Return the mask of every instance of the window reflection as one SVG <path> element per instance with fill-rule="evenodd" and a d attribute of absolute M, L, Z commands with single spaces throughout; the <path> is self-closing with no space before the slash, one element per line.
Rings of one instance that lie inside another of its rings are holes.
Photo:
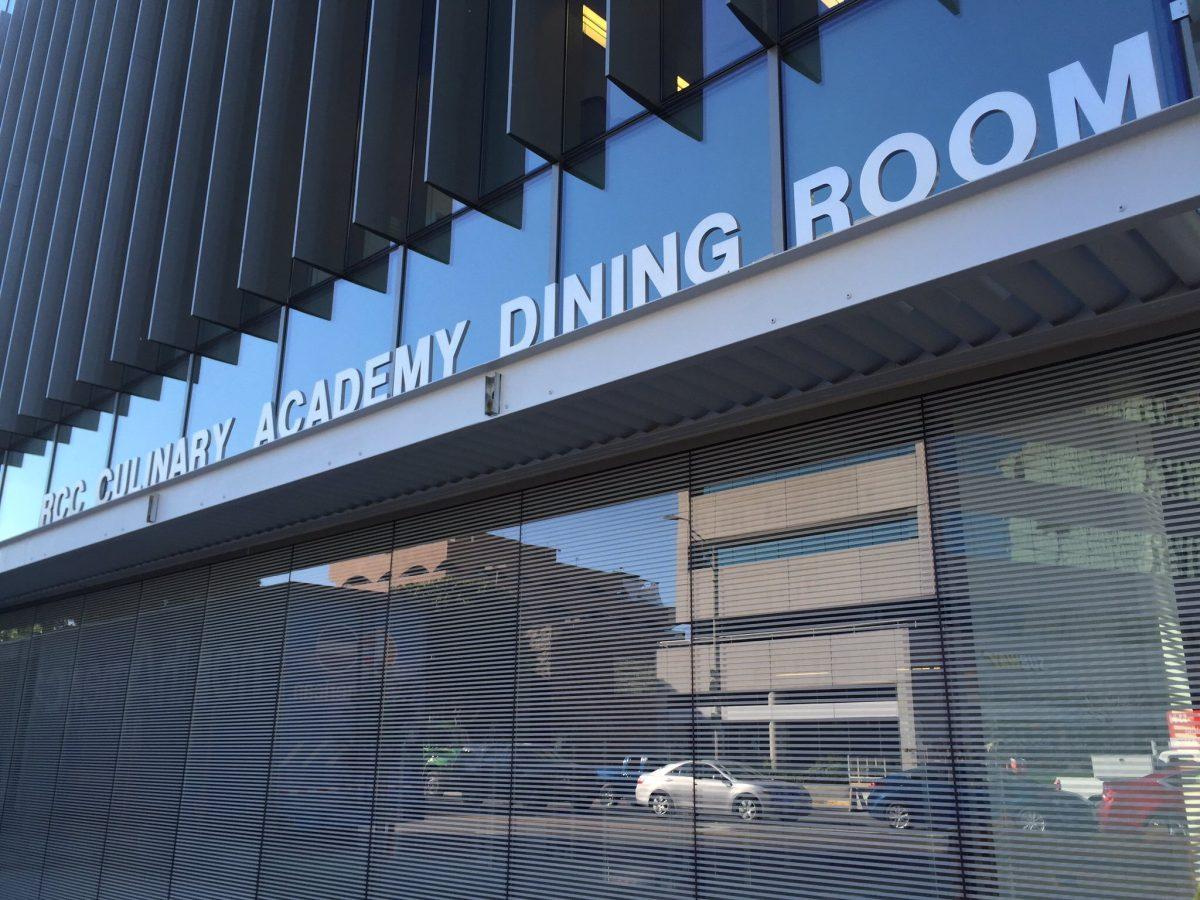
<path fill-rule="evenodd" d="M 458 372 L 498 357 L 500 305 L 518 295 L 539 295 L 550 278 L 554 236 L 553 181 L 549 171 L 530 180 L 515 195 L 499 200 L 490 210 L 468 212 L 454 219 L 444 235 L 433 236 L 432 241 L 449 246 L 448 264 L 417 252 L 410 252 L 406 263 L 401 342 L 413 347 L 418 339 L 442 329 L 452 330 L 456 322 L 465 319 L 471 321 L 456 363 Z"/>
<path fill-rule="evenodd" d="M 54 491 L 81 481 L 85 482 L 86 488 L 82 495 L 88 506 L 94 505 L 98 477 L 108 461 L 114 417 L 112 411 L 113 401 L 109 401 L 109 409 L 97 410 L 87 410 L 72 417 L 68 422 L 58 426 L 48 491 Z"/>
<path fill-rule="evenodd" d="M 860 171 L 876 146 L 891 136 L 912 131 L 929 139 L 941 159 L 934 190 L 939 192 L 963 183 L 947 159 L 950 132 L 961 113 L 976 100 L 995 91 L 1017 92 L 1031 101 L 1039 126 L 1032 156 L 1057 147 L 1047 80 L 1049 73 L 1078 59 L 1103 93 L 1115 44 L 1143 32 L 1160 34 L 1161 7 L 1152 3 L 1130 3 L 1123 0 L 1062 0 L 1055 2 L 990 3 L 985 0 L 963 0 L 956 15 L 934 0 L 893 0 L 865 5 L 827 20 L 816 34 L 784 53 L 783 80 L 787 185 L 836 165 L 849 172 L 852 186 L 848 202 L 854 222 L 868 216 L 859 193 Z M 971 138 L 978 160 L 992 162 L 1003 158 L 1013 144 L 1012 126 L 1000 115 L 985 117 Z M 915 169 L 912 156 L 900 152 L 883 169 L 882 185 L 884 198 L 903 198 L 914 187 Z M 1166 67 L 1169 57 L 1164 48 L 1157 50 L 1160 89 L 1175 90 Z M 790 244 L 798 243 L 794 209 L 788 202 Z M 817 237 L 830 231 L 830 219 L 821 217 L 814 225 Z M 913 47 L 937 47 L 936 54 L 912 53 Z M 814 198 L 815 204 L 829 197 L 827 187 Z"/>
<path fill-rule="evenodd" d="M 18 443 L 14 449 L 7 452 L 3 472 L 4 478 L 0 493 L 0 540 L 11 538 L 37 527 L 42 499 L 47 487 L 51 464 L 53 431 L 48 429 L 40 438 L 26 440 Z"/>
<path fill-rule="evenodd" d="M 251 447 L 258 418 L 263 404 L 274 399 L 275 380 L 278 345 L 275 340 L 246 333 L 234 333 L 220 339 L 225 346 L 214 356 L 198 355 L 194 364 L 186 430 L 188 434 L 231 417 L 235 419 L 225 451 L 226 457 Z M 277 313 L 258 330 L 260 334 L 272 334 L 278 330 Z"/>
<path fill-rule="evenodd" d="M 378 292 L 343 279 L 336 280 L 322 293 L 288 308 L 280 397 L 292 390 L 302 390 L 307 396 L 318 379 L 331 379 L 341 369 L 361 367 L 367 359 L 394 349 L 402 252 L 396 250 L 387 259 L 387 291 Z"/>
<path fill-rule="evenodd" d="M 187 370 L 185 362 L 168 375 L 147 376 L 131 387 L 130 392 L 119 395 L 116 407 L 116 421 L 111 458 L 115 463 L 141 456 L 149 451 L 174 441 L 183 434 L 187 385 L 184 379 Z"/>
<path fill-rule="evenodd" d="M 587 156 L 572 163 L 563 182 L 561 269 L 563 277 L 577 275 L 586 286 L 592 266 L 646 244 L 660 264 L 664 263 L 663 235 L 679 233 L 681 261 L 687 236 L 703 218 L 717 212 L 731 213 L 738 221 L 741 263 L 745 265 L 771 252 L 771 179 L 769 171 L 769 120 L 765 63 L 754 63 L 703 91 L 703 97 L 679 110 L 672 119 L 677 127 L 652 117 L 607 140 L 602 154 Z M 634 302 L 631 265 L 627 265 L 622 283 L 624 304 Z M 708 268 L 713 268 L 713 244 L 721 235 L 715 233 L 708 236 L 701 251 Z M 653 299 L 659 290 L 651 284 L 648 296 Z M 680 286 L 691 283 L 681 271 Z"/>

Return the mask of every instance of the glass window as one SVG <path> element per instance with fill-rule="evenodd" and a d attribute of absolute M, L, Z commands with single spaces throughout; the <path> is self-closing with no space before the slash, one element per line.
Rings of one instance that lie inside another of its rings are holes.
<path fill-rule="evenodd" d="M 679 458 L 525 494 L 521 532 L 520 597 L 516 653 L 515 740 L 530 750 L 514 759 L 513 803 L 535 811 L 534 817 L 512 817 L 509 884 L 512 896 L 536 896 L 548 880 L 567 893 L 595 896 L 693 897 L 693 825 L 686 814 L 655 816 L 648 805 L 653 791 L 682 813 L 690 806 L 690 789 L 678 792 L 664 779 L 639 782 L 639 772 L 621 768 L 623 758 L 641 752 L 672 762 L 689 759 L 693 748 L 690 647 L 687 641 L 687 571 L 679 566 L 681 548 L 674 520 L 686 499 L 686 460 Z M 629 825 L 644 817 L 633 840 Z"/>
<path fill-rule="evenodd" d="M 377 898 L 499 897 L 505 894 L 511 777 L 512 704 L 520 542 L 515 497 L 471 510 L 469 515 L 442 514 L 400 523 L 390 563 L 394 575 L 389 605 L 387 645 L 392 649 L 386 660 L 368 897 Z M 366 579 L 386 566 L 385 560 Z"/>
<path fill-rule="evenodd" d="M 457 321 L 470 320 L 457 361 L 458 372 L 498 357 L 501 304 L 520 295 L 540 296 L 550 279 L 554 236 L 553 173 L 547 171 L 526 182 L 522 189 L 486 211 L 470 211 L 452 220 L 445 233 L 430 238 L 444 248 L 448 242 L 448 264 L 417 252 L 410 252 L 406 263 L 401 342 L 413 348 L 420 338 L 444 329 L 451 334 Z M 442 371 L 440 357 L 434 349 L 434 377 Z"/>
<path fill-rule="evenodd" d="M 214 356 L 197 356 L 193 371 L 193 383 L 189 402 L 187 434 L 233 417 L 234 421 L 225 452 L 227 457 L 251 447 L 262 404 L 274 399 L 275 380 L 278 345 L 276 341 L 249 334 L 229 334 L 221 339 L 223 350 Z M 266 328 L 277 329 L 277 319 L 273 316 Z"/>
<path fill-rule="evenodd" d="M 51 430 L 48 429 L 41 439 L 33 439 L 19 443 L 15 449 L 8 452 L 3 472 L 4 479 L 0 496 L 0 540 L 14 537 L 38 526 L 42 500 L 47 488 L 52 453 Z"/>
<path fill-rule="evenodd" d="M 338 371 L 349 368 L 360 368 L 368 358 L 394 350 L 401 255 L 397 250 L 387 258 L 387 291 L 381 292 L 339 278 L 326 292 L 289 308 L 285 334 L 283 370 L 280 397 L 292 390 L 301 390 L 307 398 L 317 380 L 332 379 Z"/>
<path fill-rule="evenodd" d="M 385 642 L 384 638 L 390 575 L 391 525 L 296 547 L 290 576 L 264 824 L 257 897 L 290 900 L 297 897 L 360 897 L 365 895 Z"/>
<path fill-rule="evenodd" d="M 847 202 L 854 222 L 869 215 L 862 199 L 863 168 L 879 144 L 894 136 L 912 132 L 926 138 L 937 158 L 921 170 L 936 179 L 931 190 L 937 193 L 963 183 L 949 152 L 949 138 L 957 120 L 975 101 L 995 92 L 1015 92 L 1031 103 L 1036 119 L 1029 156 L 1044 153 L 1058 146 L 1048 79 L 1051 72 L 1079 60 L 1100 93 L 1106 92 L 1114 45 L 1148 31 L 1163 105 L 1178 99 L 1169 43 L 1160 43 L 1164 4 L 1120 0 L 1015 0 L 1003 4 L 982 0 L 962 0 L 958 15 L 933 0 L 893 0 L 867 4 L 824 22 L 818 33 L 784 54 L 783 78 L 787 184 L 839 166 L 849 175 L 851 188 Z M 996 164 L 1016 145 L 1012 123 L 1002 112 L 984 116 L 968 140 L 979 163 Z M 902 152 L 884 158 L 881 183 L 884 200 L 897 201 L 915 191 L 922 197 L 913 154 Z M 830 232 L 831 219 L 823 215 L 815 223 L 801 222 L 818 236 Z M 793 246 L 798 232 L 789 188 L 789 232 Z M 829 187 L 816 187 L 811 195 L 814 206 L 830 198 Z M 1125 120 L 1133 116 L 1132 103 L 1126 103 Z M 1081 135 L 1091 134 L 1084 115 Z M 936 52 L 917 52 L 917 48 L 936 48 Z"/>
<path fill-rule="evenodd" d="M 703 72 L 707 75 L 759 49 L 761 45 L 757 41 L 730 10 L 727 0 L 703 0 Z"/>
<path fill-rule="evenodd" d="M 111 459 L 114 464 L 138 457 L 176 440 L 182 435 L 187 391 L 185 363 L 169 375 L 155 375 L 146 377 L 136 384 L 129 393 L 118 395 L 117 414 Z"/>
<path fill-rule="evenodd" d="M 80 496 L 88 507 L 95 505 L 98 476 L 107 464 L 112 436 L 113 418 L 111 408 L 104 410 L 88 410 L 73 416 L 66 424 L 58 425 L 49 490 L 54 491 L 80 481 L 85 482 L 85 489 Z"/>
<path fill-rule="evenodd" d="M 716 212 L 734 216 L 739 229 L 734 237 L 742 266 L 768 254 L 772 248 L 769 108 L 766 65 L 760 60 L 703 89 L 703 96 L 672 114 L 672 124 L 653 116 L 612 137 L 597 151 L 573 163 L 563 182 L 561 269 L 562 278 L 579 277 L 582 288 L 590 288 L 592 267 L 604 263 L 607 292 L 606 311 L 617 312 L 691 282 L 686 263 L 688 238 L 702 221 Z M 708 273 L 734 263 L 721 230 L 705 231 L 696 262 Z M 641 253 L 649 253 L 666 276 L 633 278 L 633 272 L 647 260 Z M 613 274 L 613 257 L 620 257 L 625 276 L 619 282 Z M 676 234 L 675 251 L 664 247 L 664 235 Z M 677 253 L 679 266 L 674 274 L 666 253 Z M 633 253 L 642 244 L 647 250 Z"/>

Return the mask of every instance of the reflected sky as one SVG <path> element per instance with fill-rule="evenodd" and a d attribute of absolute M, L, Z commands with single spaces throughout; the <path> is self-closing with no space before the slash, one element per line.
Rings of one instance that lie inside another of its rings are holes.
<path fill-rule="evenodd" d="M 199 357 L 189 407 L 187 433 L 206 428 L 231 416 L 236 419 L 226 449 L 226 457 L 251 447 L 259 414 L 263 403 L 273 400 L 277 351 L 277 342 L 246 334 L 229 337 L 239 341 L 236 365 L 206 357 Z"/>
<path fill-rule="evenodd" d="M 48 441 L 44 452 L 40 455 L 30 453 L 24 454 L 20 465 L 7 465 L 4 469 L 3 489 L 0 493 L 0 541 L 37 528 L 41 501 L 46 489 L 51 461 L 50 445 Z"/>
<path fill-rule="evenodd" d="M 1165 4 L 1111 0 L 1009 0 L 962 0 L 959 16 L 932 0 L 891 0 L 867 5 L 826 22 L 820 29 L 819 56 L 815 39 L 787 57 L 811 74 L 803 74 L 791 65 L 783 65 L 785 147 L 788 184 L 832 166 L 842 166 L 852 177 L 851 208 L 855 221 L 868 215 L 857 195 L 861 169 L 873 149 L 884 139 L 903 132 L 917 132 L 932 141 L 941 162 L 935 193 L 963 183 L 948 161 L 948 139 L 957 118 L 972 102 L 994 91 L 1015 91 L 1032 102 L 1039 125 L 1033 156 L 1056 148 L 1048 82 L 1048 73 L 1079 59 L 1099 90 L 1105 89 L 1114 44 L 1148 30 L 1160 64 L 1160 91 L 1167 87 L 1166 54 L 1156 39 L 1165 21 Z M 992 116 L 980 123 L 973 140 L 978 158 L 986 163 L 1002 158 L 1011 144 L 1012 128 L 1001 116 Z M 913 187 L 914 169 L 910 155 L 902 154 L 884 169 L 884 195 L 893 199 L 902 197 Z M 788 202 L 790 244 L 795 245 L 794 209 Z M 937 53 L 913 53 L 913 47 L 937 47 Z M 829 231 L 827 219 L 817 222 L 817 235 Z M 1163 94 L 1164 105 L 1177 99 L 1167 89 Z"/>
<path fill-rule="evenodd" d="M 702 136 L 700 140 L 656 117 L 647 118 L 606 142 L 602 188 L 573 174 L 564 174 L 562 223 L 561 273 L 586 276 L 591 266 L 644 243 L 661 255 L 663 234 L 679 231 L 681 244 L 698 221 L 715 212 L 731 212 L 741 224 L 742 265 L 766 255 L 771 251 L 771 194 L 769 120 L 766 65 L 760 59 L 704 91 Z M 681 285 L 688 283 L 681 272 Z"/>
<path fill-rule="evenodd" d="M 59 427 L 50 480 L 50 491 L 81 480 L 85 481 L 87 488 L 86 496 L 89 506 L 93 501 L 98 476 L 107 464 L 112 435 L 113 415 L 111 411 L 88 411 L 73 418 L 70 424 Z"/>
<path fill-rule="evenodd" d="M 458 217 L 451 225 L 449 265 L 415 252 L 409 252 L 402 316 L 402 343 L 412 346 L 417 339 L 440 329 L 452 330 L 457 320 L 471 320 L 458 361 L 458 371 L 496 359 L 499 346 L 499 307 L 506 301 L 525 293 L 537 297 L 551 277 L 553 242 L 553 210 L 552 173 L 548 172 L 534 178 L 524 186 L 519 228 L 475 210 Z M 441 373 L 440 361 L 435 359 L 434 376 Z"/>
<path fill-rule="evenodd" d="M 397 298 L 401 265 L 401 250 L 391 253 L 388 269 L 388 290 L 380 293 L 340 278 L 333 286 L 332 315 L 329 319 L 305 312 L 295 307 L 289 309 L 285 343 L 281 396 L 293 389 L 303 390 L 307 398 L 318 379 L 331 379 L 338 371 L 348 368 L 360 368 L 368 358 L 394 349 Z"/>
<path fill-rule="evenodd" d="M 142 455 L 153 449 L 175 440 L 182 435 L 187 389 L 186 382 L 178 377 L 150 376 L 142 382 L 140 389 L 147 393 L 156 393 L 157 397 L 121 395 L 118 404 L 118 414 L 111 458 L 116 463 Z"/>

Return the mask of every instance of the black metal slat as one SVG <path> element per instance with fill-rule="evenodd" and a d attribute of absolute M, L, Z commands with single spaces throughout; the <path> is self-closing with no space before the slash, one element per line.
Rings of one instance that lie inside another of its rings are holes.
<path fill-rule="evenodd" d="M 205 186 L 209 177 L 225 50 L 229 37 L 231 7 L 226 1 L 199 5 L 196 13 L 173 160 L 171 166 L 170 189 L 165 211 L 156 272 L 147 323 L 147 335 L 150 341 L 189 351 L 195 348 L 199 334 L 199 324 L 190 311 L 197 264 L 197 248 L 203 223 Z"/>
<path fill-rule="evenodd" d="M 43 7 L 38 23 L 13 135 L 12 153 L 8 161 L 3 192 L 0 196 L 0 245 L 5 247 L 3 271 L 0 275 L 0 343 L 4 345 L 6 359 L 16 317 L 22 271 L 36 204 L 56 92 L 73 10 L 73 0 L 61 0 Z M 39 424 L 35 421 L 17 418 L 14 414 L 0 416 L 0 429 L 32 435 Z"/>
<path fill-rule="evenodd" d="M 74 108 L 64 110 L 71 120 L 67 126 L 66 147 L 56 207 L 49 235 L 43 278 L 38 294 L 36 314 L 18 412 L 31 417 L 50 418 L 59 412 L 59 399 L 67 399 L 82 403 L 87 399 L 87 391 L 81 391 L 66 398 L 50 398 L 49 379 L 59 323 L 62 313 L 68 266 L 49 256 L 69 250 L 78 225 L 90 147 L 97 118 L 106 58 L 114 35 L 113 24 L 118 0 L 96 0 L 90 25 Z"/>
<path fill-rule="evenodd" d="M 154 84 L 119 296 L 111 354 L 112 361 L 148 371 L 157 369 L 161 357 L 159 344 L 148 339 L 150 310 L 165 229 L 168 200 L 177 157 L 185 91 L 199 6 L 191 0 L 168 0 Z"/>
<path fill-rule="evenodd" d="M 563 102 L 568 4 L 560 0 L 512 0 L 512 27 L 507 118 L 507 134 L 551 162 L 560 159 L 563 148 Z"/>
<path fill-rule="evenodd" d="M 298 195 L 293 257 L 335 276 L 343 273 L 347 267 L 351 221 L 351 207 L 354 184 L 354 167 L 368 11 L 367 0 L 321 0 L 318 13 Z"/>
<path fill-rule="evenodd" d="M 122 103 L 138 19 L 139 0 L 117 0 L 107 49 L 105 53 L 91 138 L 82 148 L 85 170 L 73 232 L 66 232 L 61 246 L 69 249 L 61 283 L 61 313 L 57 318 L 53 349 L 50 355 L 46 395 L 54 400 L 78 404 L 86 403 L 93 383 L 113 390 L 119 386 L 120 368 L 100 359 L 90 370 L 95 377 L 87 383 L 78 380 L 81 367 L 83 336 L 115 148 L 121 119 Z"/>
<path fill-rule="evenodd" d="M 230 24 L 210 166 L 197 254 L 196 275 L 191 294 L 191 315 L 230 328 L 237 328 L 243 320 L 244 296 L 237 283 L 251 169 L 271 7 L 270 0 L 235 0 Z"/>
<path fill-rule="evenodd" d="M 79 279 L 91 278 L 78 360 L 77 379 L 84 382 L 114 388 L 121 386 L 122 369 L 111 360 L 118 301 L 133 217 L 134 203 L 150 111 L 152 93 L 166 9 L 166 0 L 142 0 L 138 10 L 136 28 L 128 70 L 122 86 L 123 96 L 116 116 L 117 134 L 111 154 L 111 167 L 102 207 L 90 209 L 92 213 L 100 212 L 98 241 L 91 271 L 80 271 Z M 104 161 L 93 152 L 92 161 L 103 168 Z M 75 250 L 79 249 L 80 237 L 77 233 Z M 68 292 L 76 286 L 69 280 Z"/>
<path fill-rule="evenodd" d="M 408 207 L 413 164 L 423 9 L 424 0 L 377 0 L 372 5 L 363 86 L 352 219 L 354 224 L 395 241 L 402 241 L 407 237 Z"/>
<path fill-rule="evenodd" d="M 309 82 L 317 14 L 316 0 L 275 3 L 272 8 L 239 268 L 238 288 L 277 303 L 284 303 L 293 292 L 293 284 L 304 280 L 304 272 L 293 272 L 292 253 Z"/>
<path fill-rule="evenodd" d="M 78 98 L 85 53 L 88 48 L 93 13 L 98 4 L 86 3 L 75 6 L 62 61 L 62 68 L 53 102 L 47 104 L 47 134 L 16 296 L 16 306 L 0 384 L 0 427 L 9 427 L 18 423 L 26 372 L 32 358 L 31 349 L 44 281 L 51 264 L 50 255 L 54 250 L 51 240 L 56 216 L 61 206 L 73 206 L 74 197 L 60 198 L 70 136 L 76 111 L 89 101 Z M 47 404 L 43 402 L 27 407 L 23 415 L 50 419 L 60 414 L 57 404 Z"/>

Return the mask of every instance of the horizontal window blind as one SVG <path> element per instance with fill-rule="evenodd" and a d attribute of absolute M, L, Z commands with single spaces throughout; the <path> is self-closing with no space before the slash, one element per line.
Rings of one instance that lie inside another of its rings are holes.
<path fill-rule="evenodd" d="M 1198 336 L 1114 352 L 917 400 L 778 430 L 39 606 L 0 615 L 0 892 L 6 897 L 119 898 L 766 897 L 1192 897 L 1200 796 L 1195 679 L 1200 675 L 1200 376 L 1195 376 Z"/>
<path fill-rule="evenodd" d="M 1200 377 L 1196 373 L 1197 341 L 1189 337 L 998 381 L 931 399 L 926 408 L 937 557 L 959 799 L 957 810 L 968 889 L 975 896 L 1190 897 L 1195 892 L 1194 838 L 1200 806 L 1194 710 L 1200 581 L 1193 550 L 1200 538 Z"/>

